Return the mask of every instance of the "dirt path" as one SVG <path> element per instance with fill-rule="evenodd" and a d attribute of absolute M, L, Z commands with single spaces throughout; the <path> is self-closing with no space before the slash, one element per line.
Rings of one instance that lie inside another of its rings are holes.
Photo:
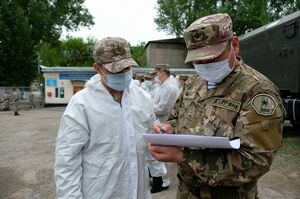
<path fill-rule="evenodd" d="M 47 108 L 45 109 L 37 109 L 29 111 L 20 111 L 21 116 L 13 116 L 12 112 L 0 112 L 0 199 L 55 199 L 55 186 L 53 176 L 54 155 L 55 141 L 60 118 L 63 112 L 63 108 Z M 275 198 L 286 199 L 286 198 L 293 199 L 300 198 L 300 138 L 289 138 L 284 140 L 283 146 L 277 155 L 271 170 L 259 182 L 260 197 L 263 199 Z M 172 183 L 169 190 L 152 195 L 154 199 L 174 199 L 176 196 L 176 189 L 177 183 L 175 165 L 171 170 L 170 175 Z"/>

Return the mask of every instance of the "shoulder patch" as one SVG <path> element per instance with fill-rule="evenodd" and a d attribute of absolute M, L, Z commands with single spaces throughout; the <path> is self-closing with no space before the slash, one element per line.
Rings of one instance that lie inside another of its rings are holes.
<path fill-rule="evenodd" d="M 240 108 L 241 104 L 241 102 L 228 99 L 215 97 L 212 102 L 212 106 L 214 106 L 226 109 L 232 111 L 238 112 Z"/>
<path fill-rule="evenodd" d="M 267 116 L 273 115 L 274 112 L 277 105 L 277 104 L 273 97 L 267 94 L 259 94 L 255 96 L 254 96 L 251 101 L 251 105 L 255 110 L 258 113 L 256 114 Z"/>

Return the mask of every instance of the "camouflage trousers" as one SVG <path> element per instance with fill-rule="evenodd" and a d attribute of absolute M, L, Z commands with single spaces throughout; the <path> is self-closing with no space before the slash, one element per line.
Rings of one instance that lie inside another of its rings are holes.
<path fill-rule="evenodd" d="M 192 187 L 188 186 L 184 183 L 179 181 L 179 183 L 177 193 L 177 199 L 258 199 L 257 192 L 257 187 L 256 182 L 251 184 L 250 186 L 240 187 L 231 187 L 227 186 L 213 187 L 208 187 L 210 186 L 204 187 Z"/>

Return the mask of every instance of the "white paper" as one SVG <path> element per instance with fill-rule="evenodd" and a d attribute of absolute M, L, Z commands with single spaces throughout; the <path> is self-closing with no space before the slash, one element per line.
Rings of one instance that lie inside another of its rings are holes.
<path fill-rule="evenodd" d="M 239 149 L 240 145 L 240 139 L 235 139 L 230 141 L 229 138 L 225 137 L 205 136 L 194 135 L 172 134 L 144 134 L 143 136 L 146 141 L 146 142 L 159 145 L 168 145 L 172 146 L 191 147 L 209 148 L 230 149 Z"/>

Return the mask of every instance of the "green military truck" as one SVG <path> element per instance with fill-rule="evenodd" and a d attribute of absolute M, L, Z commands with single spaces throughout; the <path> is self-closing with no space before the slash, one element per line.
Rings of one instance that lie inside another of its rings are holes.
<path fill-rule="evenodd" d="M 300 127 L 300 26 L 300 10 L 271 23 L 254 30 L 239 37 L 240 41 L 240 54 L 246 63 L 266 76 L 279 88 L 287 111 L 287 120 L 290 120 L 293 125 L 298 128 Z"/>

